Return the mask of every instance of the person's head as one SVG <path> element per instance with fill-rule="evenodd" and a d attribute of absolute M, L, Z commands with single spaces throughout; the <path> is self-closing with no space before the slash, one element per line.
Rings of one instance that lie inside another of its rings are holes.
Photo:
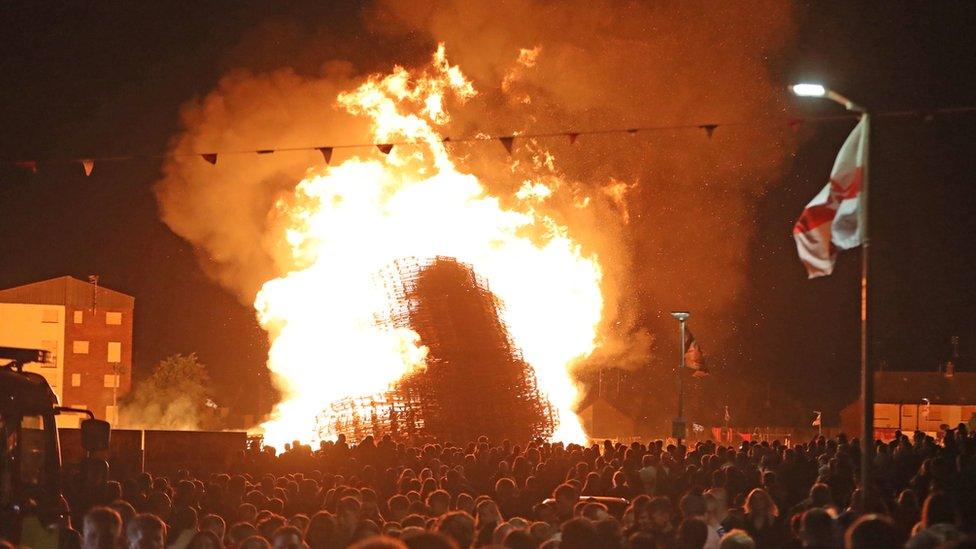
<path fill-rule="evenodd" d="M 575 506 L 579 500 L 580 494 L 580 490 L 572 484 L 565 483 L 558 486 L 553 493 L 553 498 L 555 501 L 557 514 L 560 516 L 571 516 Z"/>
<path fill-rule="evenodd" d="M 582 517 L 594 522 L 604 520 L 610 517 L 609 511 L 606 505 L 598 502 L 590 502 L 585 504 L 582 510 Z"/>
<path fill-rule="evenodd" d="M 600 540 L 595 528 L 591 522 L 582 518 L 574 518 L 563 523 L 560 529 L 561 539 L 559 545 L 560 549 L 586 549 L 598 546 Z"/>
<path fill-rule="evenodd" d="M 680 499 L 679 506 L 682 519 L 695 518 L 702 518 L 706 515 L 707 507 L 706 501 L 703 496 L 696 493 L 690 493 L 685 495 Z"/>
<path fill-rule="evenodd" d="M 135 516 L 128 524 L 126 530 L 126 543 L 129 549 L 163 549 L 165 546 L 165 542 L 167 530 L 165 523 L 157 516 L 149 513 L 143 513 Z"/>
<path fill-rule="evenodd" d="M 755 549 L 756 545 L 755 542 L 748 533 L 743 530 L 737 529 L 733 529 L 727 533 L 721 538 L 719 547 L 722 549 Z"/>
<path fill-rule="evenodd" d="M 505 537 L 502 543 L 502 547 L 509 549 L 536 549 L 538 544 L 533 536 L 528 531 L 521 529 L 517 529 L 508 533 Z"/>
<path fill-rule="evenodd" d="M 194 535 L 187 546 L 187 549 L 223 549 L 223 544 L 220 538 L 212 530 L 201 530 Z"/>
<path fill-rule="evenodd" d="M 83 528 L 82 549 L 114 549 L 121 538 L 122 519 L 116 511 L 107 507 L 94 507 L 86 514 L 83 521 Z"/>
<path fill-rule="evenodd" d="M 305 533 L 305 541 L 309 546 L 314 548 L 329 547 L 335 545 L 339 537 L 337 523 L 335 517 L 330 513 L 326 511 L 319 511 L 311 517 Z"/>
<path fill-rule="evenodd" d="M 639 525 L 644 521 L 649 519 L 650 527 L 663 528 L 669 526 L 671 521 L 672 507 L 670 500 L 662 496 L 652 498 L 646 507 L 647 519 L 641 516 L 640 510 L 636 518 Z"/>
<path fill-rule="evenodd" d="M 306 546 L 304 542 L 302 532 L 295 526 L 288 525 L 278 528 L 275 532 L 272 538 L 272 545 L 273 549 L 302 549 Z"/>
<path fill-rule="evenodd" d="M 238 522 L 231 526 L 228 531 L 226 536 L 228 545 L 236 546 L 249 537 L 257 534 L 257 530 L 254 525 L 244 522 Z"/>
<path fill-rule="evenodd" d="M 404 530 L 401 538 L 405 544 L 410 549 L 460 549 L 454 540 L 442 534 L 434 532 L 428 532 L 416 527 L 416 531 L 412 530 L 410 531 Z"/>
<path fill-rule="evenodd" d="M 745 502 L 745 509 L 751 515 L 769 516 L 774 517 L 778 516 L 778 509 L 767 491 L 761 488 L 755 488 L 748 495 Z"/>
<path fill-rule="evenodd" d="M 803 513 L 800 522 L 800 538 L 806 545 L 819 546 L 829 546 L 834 544 L 834 529 L 833 520 L 829 513 L 824 509 L 819 507 L 814 507 Z"/>
<path fill-rule="evenodd" d="M 812 505 L 816 507 L 824 507 L 830 505 L 832 498 L 830 488 L 827 484 L 821 483 L 816 483 L 809 489 L 809 497 Z"/>
<path fill-rule="evenodd" d="M 270 543 L 263 537 L 259 535 L 253 535 L 243 540 L 239 545 L 237 549 L 271 549 Z"/>
<path fill-rule="evenodd" d="M 426 501 L 428 512 L 431 517 L 438 517 L 449 511 L 450 509 L 451 496 L 446 490 L 435 490 L 429 494 Z"/>
<path fill-rule="evenodd" d="M 680 549 L 702 549 L 708 538 L 708 528 L 705 522 L 701 518 L 691 517 L 683 520 L 678 528 L 677 535 L 677 547 Z"/>
<path fill-rule="evenodd" d="M 204 530 L 213 532 L 219 540 L 223 540 L 226 533 L 226 524 L 224 520 L 221 516 L 213 514 L 207 514 L 200 521 L 200 531 Z"/>
<path fill-rule="evenodd" d="M 386 536 L 373 536 L 359 541 L 349 546 L 352 549 L 406 549 L 408 546 L 398 539 Z"/>
<path fill-rule="evenodd" d="M 470 515 L 462 511 L 452 511 L 440 516 L 435 526 L 435 531 L 449 538 L 455 542 L 458 547 L 465 548 L 470 547 L 474 540 L 475 534 L 475 521 Z"/>
<path fill-rule="evenodd" d="M 880 549 L 899 546 L 899 538 L 897 531 L 890 519 L 882 515 L 868 514 L 862 516 L 849 527 L 845 535 L 844 541 L 845 549 Z"/>
<path fill-rule="evenodd" d="M 940 492 L 932 492 L 926 498 L 923 507 L 921 520 L 925 528 L 931 527 L 932 525 L 942 523 L 954 524 L 956 521 L 956 515 L 951 498 L 946 493 Z"/>

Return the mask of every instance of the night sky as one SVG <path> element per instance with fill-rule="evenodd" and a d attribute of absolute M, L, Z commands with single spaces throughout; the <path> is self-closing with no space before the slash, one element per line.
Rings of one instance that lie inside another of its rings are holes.
<path fill-rule="evenodd" d="M 177 130 L 179 105 L 210 90 L 224 72 L 237 67 L 262 69 L 316 62 L 315 52 L 301 49 L 301 37 L 326 32 L 337 49 L 363 41 L 358 5 L 325 6 L 309 2 L 286 7 L 259 2 L 45 4 L 21 2 L 0 6 L 0 159 L 52 158 L 162 152 Z M 202 271 L 193 248 L 160 222 L 151 184 L 159 178 L 159 160 L 96 165 L 93 176 L 85 179 L 79 165 L 44 165 L 36 175 L 0 163 L 0 288 L 68 274 L 83 279 L 96 272 L 105 286 L 136 296 L 135 375 L 140 378 L 168 354 L 196 352 L 209 367 L 215 389 L 243 413 L 271 406 L 265 365 L 267 342 L 251 311 Z M 959 335 L 963 357 L 976 351 L 976 298 L 971 288 L 976 260 L 976 192 L 976 114 L 954 116 L 879 118 L 874 121 L 871 173 L 874 266 L 872 302 L 875 356 L 892 369 L 935 369 L 949 355 L 951 335 Z M 756 200 L 754 236 L 748 247 L 749 282 L 729 315 L 726 348 L 711 351 L 726 358 L 715 378 L 734 375 L 766 389 L 767 402 L 757 407 L 754 393 L 729 403 L 755 421 L 781 420 L 783 407 L 791 421 L 805 421 L 805 410 L 825 409 L 828 424 L 857 391 L 858 253 L 843 253 L 833 276 L 808 282 L 788 236 L 798 213 L 822 186 L 850 125 L 828 124 L 800 146 L 781 183 Z M 788 52 L 769 69 L 786 84 L 803 79 L 821 80 L 874 111 L 925 110 L 976 105 L 976 5 L 964 3 L 816 3 L 800 5 Z M 660 311 L 647 311 L 647 328 L 661 335 L 659 345 L 669 346 L 673 321 Z M 806 114 L 839 114 L 839 106 L 811 100 L 800 107 Z M 386 69 L 399 58 L 387 55 L 383 60 L 362 56 L 364 69 Z M 376 37 L 376 49 L 396 46 Z M 962 369 L 973 369 L 973 361 L 964 357 Z M 707 333 L 698 337 L 708 350 Z"/>

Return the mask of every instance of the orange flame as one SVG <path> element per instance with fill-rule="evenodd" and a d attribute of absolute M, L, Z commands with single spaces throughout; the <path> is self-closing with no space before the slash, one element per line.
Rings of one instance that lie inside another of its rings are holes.
<path fill-rule="evenodd" d="M 409 141 L 385 156 L 354 157 L 338 165 L 312 170 L 296 187 L 292 195 L 277 202 L 277 214 L 284 218 L 288 274 L 265 283 L 254 303 L 260 321 L 272 340 L 268 363 L 285 395 L 264 427 L 266 443 L 279 447 L 292 440 L 316 442 L 315 417 L 332 403 L 350 397 L 382 393 L 404 375 L 424 366 L 426 351 L 413 330 L 378 325 L 373 314 L 389 308 L 388 295 L 376 275 L 398 258 L 450 256 L 472 266 L 504 304 L 503 319 L 514 341 L 536 373 L 539 387 L 558 412 L 555 440 L 584 443 L 586 437 L 572 408 L 578 396 L 569 368 L 595 350 L 603 303 L 600 287 L 602 272 L 596 256 L 586 256 L 564 227 L 532 208 L 531 203 L 547 196 L 544 182 L 526 182 L 532 192 L 520 197 L 519 209 L 504 209 L 474 175 L 458 171 L 436 128 L 451 120 L 444 103 L 447 98 L 463 102 L 477 93 L 458 67 L 450 65 L 441 44 L 427 69 L 415 74 L 398 66 L 386 77 L 372 77 L 356 90 L 338 95 L 339 104 L 349 112 L 371 118 L 376 141 Z"/>

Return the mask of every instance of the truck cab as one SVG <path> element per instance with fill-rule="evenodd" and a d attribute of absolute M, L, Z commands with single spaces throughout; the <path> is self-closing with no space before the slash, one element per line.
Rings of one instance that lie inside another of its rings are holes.
<path fill-rule="evenodd" d="M 23 364 L 50 361 L 49 353 L 43 350 L 0 347 L 0 362 L 8 362 L 0 368 L 0 536 L 15 543 L 21 542 L 26 523 L 35 523 L 47 528 L 58 523 L 65 524 L 68 511 L 61 489 L 61 458 L 58 434 L 55 417 L 63 413 L 83 413 L 89 416 L 81 425 L 83 447 L 89 453 L 107 449 L 109 440 L 109 426 L 107 422 L 98 420 L 88 411 L 60 407 L 55 394 L 45 379 L 40 374 L 23 371 Z"/>

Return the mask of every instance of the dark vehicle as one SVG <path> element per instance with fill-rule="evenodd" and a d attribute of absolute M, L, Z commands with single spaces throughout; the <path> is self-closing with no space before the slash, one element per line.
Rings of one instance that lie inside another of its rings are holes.
<path fill-rule="evenodd" d="M 110 427 L 107 422 L 95 419 L 91 411 L 59 407 L 56 395 L 42 375 L 22 370 L 25 363 L 50 363 L 50 354 L 44 350 L 0 347 L 0 360 L 8 363 L 0 367 L 0 537 L 26 545 L 38 535 L 57 533 L 57 525 L 67 523 L 68 509 L 61 492 L 61 456 L 55 415 L 66 413 L 79 413 L 90 416 L 81 422 L 82 445 L 88 454 L 108 448 Z"/>

